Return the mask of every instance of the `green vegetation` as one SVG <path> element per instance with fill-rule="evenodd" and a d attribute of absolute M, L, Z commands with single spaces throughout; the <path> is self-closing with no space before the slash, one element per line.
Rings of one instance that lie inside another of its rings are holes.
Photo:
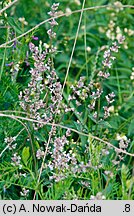
<path fill-rule="evenodd" d="M 93 199 L 121 200 L 134 199 L 134 57 L 133 53 L 134 47 L 134 10 L 133 1 L 125 0 L 121 1 L 91 0 L 61 0 L 57 2 L 49 0 L 24 0 L 18 1 L 2 0 L 0 4 L 0 99 L 0 199 L 10 199 L 14 200 L 23 199 L 51 200 L 74 199 L 86 200 Z"/>

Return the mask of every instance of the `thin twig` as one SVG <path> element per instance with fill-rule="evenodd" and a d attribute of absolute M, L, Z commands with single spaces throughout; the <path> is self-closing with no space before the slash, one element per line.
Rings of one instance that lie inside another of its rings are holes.
<path fill-rule="evenodd" d="M 0 48 L 2 48 L 8 45 L 8 44 L 12 43 L 17 40 L 25 36 L 38 28 L 47 22 L 52 20 L 54 18 L 50 18 L 48 19 L 43 21 L 38 24 L 29 30 L 22 34 L 17 37 L 16 37 L 13 39 L 7 42 L 0 45 Z M 80 10 L 76 10 L 68 13 L 63 13 L 54 17 L 55 19 L 58 18 L 66 16 L 69 16 L 76 13 L 80 13 L 82 10 L 81 8 Z M 103 5 L 101 6 L 97 6 L 85 8 L 84 7 L 83 11 L 94 10 L 101 9 L 109 7 L 109 5 Z M 132 5 L 122 5 L 123 8 L 134 8 L 134 6 Z M 115 8 L 115 7 L 116 6 L 112 7 Z"/>
<path fill-rule="evenodd" d="M 85 6 L 85 0 L 83 0 L 83 2 L 81 14 L 79 20 L 78 26 L 75 38 L 73 47 L 70 59 L 67 70 L 63 85 L 62 90 L 62 95 L 64 90 L 64 89 L 68 75 L 72 60 L 72 59 L 74 52 L 76 44 L 76 43 L 78 36 L 79 31 L 82 18 L 84 6 Z M 48 149 L 52 136 L 53 129 L 54 125 L 54 122 L 53 122 L 51 130 L 49 136 L 45 151 L 45 152 L 41 166 L 38 179 L 37 182 L 37 186 L 38 186 L 41 176 L 43 170 L 44 162 L 45 161 Z M 35 190 L 34 197 L 33 199 L 35 200 L 36 195 L 36 191 Z"/>
<path fill-rule="evenodd" d="M 6 117 L 16 120 L 20 119 L 23 120 L 33 122 L 42 124 L 47 125 L 58 127 L 68 130 L 68 129 L 71 130 L 71 131 L 83 136 L 90 137 L 107 145 L 113 148 L 117 151 L 130 156 L 134 157 L 134 154 L 130 153 L 118 148 L 112 144 L 108 142 L 103 140 L 103 139 L 97 137 L 89 133 L 89 134 L 84 133 L 77 130 L 63 125 L 52 123 L 45 122 L 37 120 L 26 118 L 28 117 L 24 117 L 11 115 L 0 113 L 0 117 Z"/>
<path fill-rule="evenodd" d="M 3 150 L 0 154 L 0 158 L 2 156 L 5 151 L 9 148 L 13 141 L 13 139 Z M 15 137 L 16 138 L 26 129 L 24 128 L 20 131 L 19 132 Z"/>
<path fill-rule="evenodd" d="M 18 113 L 26 115 L 28 115 L 28 113 L 23 111 L 13 110 L 0 110 L 0 113 Z"/>
<path fill-rule="evenodd" d="M 34 152 L 35 154 L 34 149 L 34 148 L 32 140 L 31 135 L 28 128 L 27 127 L 21 120 L 23 120 L 23 118 L 19 117 L 21 118 L 16 118 L 16 116 L 12 115 L 0 114 L 1 117 L 2 115 L 6 117 L 8 117 L 17 121 L 22 125 L 23 125 L 23 126 L 26 130 L 29 136 L 29 138 L 32 149 L 34 159 L 35 167 L 36 169 L 36 160 Z"/>
<path fill-rule="evenodd" d="M 53 127 L 54 127 L 54 123 L 53 122 L 52 126 L 49 136 L 45 151 L 43 159 L 40 170 L 37 182 L 37 188 L 41 177 L 41 175 L 43 170 L 44 164 L 48 150 L 49 145 L 52 137 Z M 36 191 L 35 191 L 33 200 L 35 200 L 36 195 Z"/>
<path fill-rule="evenodd" d="M 83 2 L 83 3 L 80 16 L 78 25 L 76 34 L 73 46 L 70 58 L 69 63 L 67 69 L 66 75 L 64 81 L 62 89 L 62 95 L 65 87 L 65 86 L 68 76 L 71 64 L 74 52 L 75 49 L 78 36 L 81 23 L 82 19 L 82 17 L 84 9 L 85 4 L 85 0 Z"/>
<path fill-rule="evenodd" d="M 0 15 L 2 13 L 13 5 L 19 0 L 14 0 L 14 1 L 7 5 L 7 6 L 0 10 Z"/>

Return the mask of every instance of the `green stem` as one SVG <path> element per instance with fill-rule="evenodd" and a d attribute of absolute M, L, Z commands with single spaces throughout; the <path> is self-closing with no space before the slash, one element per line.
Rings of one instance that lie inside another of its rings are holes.
<path fill-rule="evenodd" d="M 87 44 L 86 31 L 86 13 L 85 11 L 84 18 L 84 38 L 85 52 L 86 66 L 86 70 L 87 78 L 88 80 L 88 64 L 87 51 Z"/>
<path fill-rule="evenodd" d="M 4 68 L 5 61 L 6 57 L 6 53 L 7 49 L 5 46 L 4 51 L 3 58 L 1 66 L 0 77 L 0 82 L 1 80 Z M 7 25 L 6 39 L 6 43 L 8 41 L 9 33 L 9 29 Z"/>
<path fill-rule="evenodd" d="M 118 93 L 119 99 L 119 103 L 122 104 L 122 102 L 121 91 L 119 78 L 117 68 L 116 71 L 116 75 L 118 88 Z"/>

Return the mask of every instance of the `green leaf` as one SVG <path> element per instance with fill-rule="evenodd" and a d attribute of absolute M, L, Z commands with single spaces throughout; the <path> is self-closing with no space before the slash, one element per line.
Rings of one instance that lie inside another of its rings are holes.
<path fill-rule="evenodd" d="M 130 124 L 128 130 L 128 136 L 133 136 L 134 134 L 134 119 L 133 119 Z"/>
<path fill-rule="evenodd" d="M 9 17 L 8 20 L 9 25 L 15 30 L 15 32 L 19 33 L 17 34 L 22 34 L 22 31 L 20 27 L 15 21 L 12 17 Z"/>
<path fill-rule="evenodd" d="M 113 128 L 111 124 L 107 121 L 102 121 L 98 124 L 100 125 L 104 128 Z"/>
<path fill-rule="evenodd" d="M 27 165 L 28 160 L 30 156 L 29 147 L 24 147 L 22 151 L 22 159 L 25 165 Z"/>

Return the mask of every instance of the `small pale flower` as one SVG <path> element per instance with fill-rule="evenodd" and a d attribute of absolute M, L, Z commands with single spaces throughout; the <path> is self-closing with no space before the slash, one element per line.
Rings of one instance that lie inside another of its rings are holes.
<path fill-rule="evenodd" d="M 45 152 L 40 149 L 38 149 L 36 153 L 36 155 L 37 159 L 41 159 L 44 155 Z"/>
<path fill-rule="evenodd" d="M 28 23 L 25 19 L 24 17 L 21 17 L 18 19 L 22 24 L 27 25 L 28 25 Z"/>

